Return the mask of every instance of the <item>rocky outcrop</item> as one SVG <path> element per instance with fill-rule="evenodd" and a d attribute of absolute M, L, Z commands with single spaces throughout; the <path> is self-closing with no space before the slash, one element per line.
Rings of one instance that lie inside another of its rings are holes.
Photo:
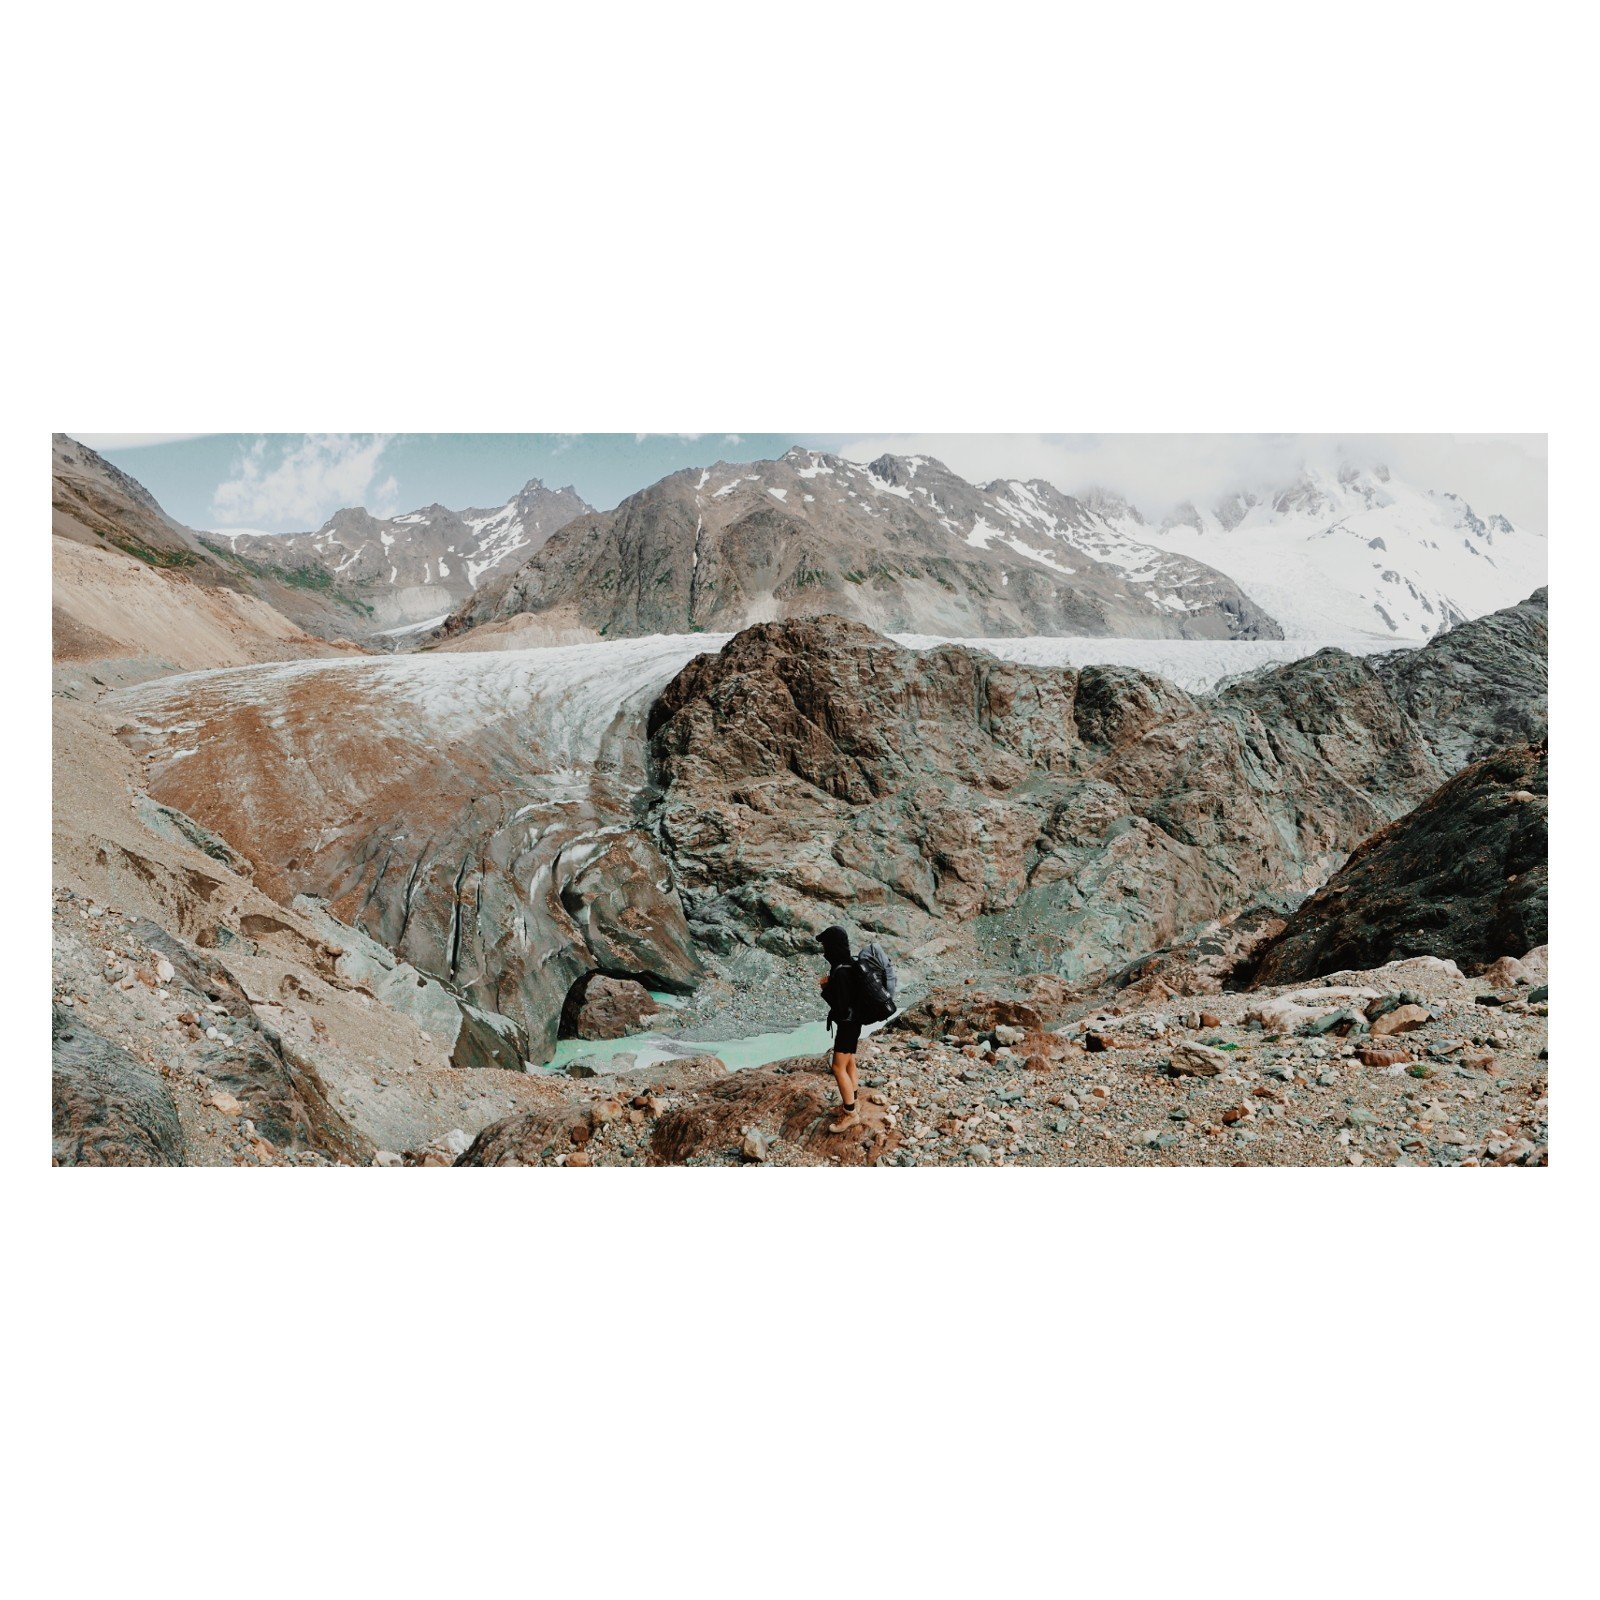
<path fill-rule="evenodd" d="M 783 955 L 809 950 L 815 930 L 842 917 L 911 951 L 959 928 L 970 964 L 1083 976 L 1184 939 L 1201 924 L 1256 901 L 1314 890 L 1359 841 L 1424 798 L 1501 715 L 1535 717 L 1544 670 L 1542 629 L 1502 613 L 1416 652 L 1367 662 L 1333 649 L 1235 682 L 1213 697 L 1192 697 L 1159 678 L 1118 668 L 1032 669 L 953 647 L 913 654 L 841 619 L 762 625 L 686 665 L 650 710 L 651 753 L 661 793 L 653 818 L 697 937 L 724 951 L 746 943 Z M 1426 727 L 1408 708 L 1429 704 Z"/>
<path fill-rule="evenodd" d="M 173 1097 L 158 1072 L 92 1030 L 65 1007 L 55 1006 L 52 1013 L 52 1163 L 58 1166 L 184 1166 L 185 1142 Z"/>
<path fill-rule="evenodd" d="M 1106 987 L 1122 992 L 1120 999 L 1158 1000 L 1178 996 L 1193 997 L 1220 993 L 1229 979 L 1266 943 L 1280 934 L 1286 925 L 1284 911 L 1270 905 L 1251 907 L 1212 921 L 1178 944 L 1142 957 L 1110 976 Z"/>
<path fill-rule="evenodd" d="M 577 1082 L 555 1075 L 541 1080 L 542 1104 L 486 1125 L 454 1164 L 463 1167 L 584 1165 L 637 1158 L 660 1117 L 729 1075 L 721 1059 L 710 1055 L 690 1055 L 659 1062 L 650 1067 Z"/>
<path fill-rule="evenodd" d="M 1548 593 L 1542 587 L 1524 601 L 1443 633 L 1424 649 L 1375 658 L 1372 664 L 1392 697 L 1422 734 L 1444 772 L 1450 773 L 1514 743 L 1543 741 L 1548 733 Z"/>
<path fill-rule="evenodd" d="M 745 1159 L 781 1159 L 787 1164 L 833 1164 L 855 1166 L 874 1164 L 894 1151 L 900 1142 L 900 1131 L 882 1096 L 859 1095 L 857 1122 L 842 1132 L 831 1131 L 840 1114 L 838 1091 L 832 1076 L 810 1059 L 734 1074 L 705 1088 L 659 1119 L 647 1149 L 650 1165 L 685 1164 L 734 1152 L 744 1153 L 751 1137 L 762 1153 Z"/>
<path fill-rule="evenodd" d="M 1466 768 L 1415 809 L 1360 844 L 1340 871 L 1289 918 L 1283 932 L 1257 955 L 1245 976 L 1254 984 L 1293 984 L 1339 969 L 1364 968 L 1423 954 L 1450 959 L 1467 972 L 1477 972 L 1501 957 L 1544 945 L 1547 935 L 1548 855 L 1547 828 L 1547 745 L 1519 745 Z"/>
<path fill-rule="evenodd" d="M 932 458 L 883 456 L 869 466 L 798 448 L 776 460 L 680 471 L 628 498 L 612 512 L 585 514 L 566 525 L 516 571 L 482 589 L 444 624 L 446 640 L 483 628 L 508 643 L 736 629 L 776 618 L 840 614 L 882 630 L 971 636 L 1043 633 L 1188 638 L 1280 638 L 1278 625 L 1233 582 L 1193 558 L 1156 551 L 1108 525 L 1100 510 L 1038 481 L 972 485 Z"/>

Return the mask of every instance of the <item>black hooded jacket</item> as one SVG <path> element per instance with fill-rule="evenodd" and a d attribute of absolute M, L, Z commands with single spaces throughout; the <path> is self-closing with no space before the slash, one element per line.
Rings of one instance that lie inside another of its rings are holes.
<path fill-rule="evenodd" d="M 862 976 L 851 956 L 848 933 L 837 925 L 824 929 L 818 936 L 818 942 L 831 967 L 825 996 L 829 1008 L 827 1021 L 831 1024 L 856 1021 L 859 1014 L 862 996 Z"/>

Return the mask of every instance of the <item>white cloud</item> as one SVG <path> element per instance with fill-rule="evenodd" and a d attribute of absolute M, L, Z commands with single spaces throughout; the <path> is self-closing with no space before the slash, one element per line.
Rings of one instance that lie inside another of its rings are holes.
<path fill-rule="evenodd" d="M 392 474 L 374 488 L 374 480 L 391 435 L 322 435 L 270 439 L 262 436 L 236 460 L 231 476 L 218 486 L 213 496 L 213 510 L 220 524 L 258 523 L 315 527 L 341 507 L 365 504 L 379 516 L 393 512 L 398 486 Z"/>
<path fill-rule="evenodd" d="M 998 478 L 1041 478 L 1072 494 L 1097 486 L 1121 492 L 1149 516 L 1160 517 L 1182 501 L 1213 502 L 1234 489 L 1281 488 L 1305 465 L 1334 465 L 1341 461 L 1380 462 L 1420 488 L 1456 491 L 1481 514 L 1502 512 L 1521 525 L 1543 532 L 1547 523 L 1547 441 L 1544 435 L 1439 434 L 1349 435 L 1277 434 L 934 435 L 916 434 L 855 439 L 841 453 L 864 462 L 884 452 L 932 454 L 968 480 L 980 482 Z"/>

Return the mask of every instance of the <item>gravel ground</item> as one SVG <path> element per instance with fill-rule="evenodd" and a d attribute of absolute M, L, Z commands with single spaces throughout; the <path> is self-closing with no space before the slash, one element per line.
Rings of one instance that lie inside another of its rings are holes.
<path fill-rule="evenodd" d="M 1045 1034 L 1000 1029 L 984 1035 L 930 1039 L 893 1028 L 864 1044 L 861 1087 L 880 1094 L 901 1138 L 881 1164 L 905 1166 L 1439 1166 L 1542 1165 L 1548 1162 L 1547 1003 L 1457 975 L 1426 959 L 1360 973 L 1339 974 L 1317 985 L 1174 1000 L 1133 1008 L 1082 1006 L 1077 1016 Z M 1296 995 L 1326 1017 L 1346 1009 L 1346 988 L 1366 990 L 1356 1006 L 1397 1010 L 1411 996 L 1428 1020 L 1393 1036 L 1279 1033 L 1245 1019 L 1267 999 Z M 585 1165 L 642 1164 L 644 1129 L 601 1129 L 586 1147 Z M 817 1164 L 818 1158 L 774 1138 L 763 1153 L 766 1165 Z M 696 1154 L 694 1165 L 739 1165 L 748 1159 L 733 1145 Z M 589 1099 L 630 1087 L 601 1077 L 584 1086 Z M 1186 1075 L 1184 1051 L 1201 1045 L 1196 1061 L 1215 1075 Z"/>

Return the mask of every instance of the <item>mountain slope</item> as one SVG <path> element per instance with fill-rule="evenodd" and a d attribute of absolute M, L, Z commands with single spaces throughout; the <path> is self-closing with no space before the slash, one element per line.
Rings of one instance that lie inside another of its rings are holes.
<path fill-rule="evenodd" d="M 779 460 L 678 472 L 626 499 L 614 511 L 577 517 L 515 572 L 481 590 L 444 625 L 447 640 L 488 628 L 470 647 L 737 628 L 781 618 L 837 613 L 884 631 L 973 635 L 1027 633 L 1200 638 L 1279 637 L 1275 624 L 1231 580 L 1195 561 L 1116 539 L 1094 511 L 1041 482 L 971 485 L 930 457 L 881 457 L 868 466 L 797 448 Z"/>
<path fill-rule="evenodd" d="M 571 486 L 552 490 L 535 478 L 501 507 L 455 512 L 437 503 L 390 519 L 375 517 L 364 508 L 343 508 L 314 532 L 279 535 L 215 533 L 207 541 L 257 568 L 304 574 L 358 604 L 370 615 L 373 630 L 396 629 L 441 618 L 474 593 L 480 582 L 537 552 L 556 530 L 590 509 Z"/>
<path fill-rule="evenodd" d="M 1295 639 L 1357 631 L 1399 641 L 1431 638 L 1462 621 L 1517 602 L 1547 580 L 1547 540 L 1497 515 L 1483 518 L 1456 494 L 1428 492 L 1396 480 L 1383 466 L 1365 470 L 1348 464 L 1336 473 L 1308 469 L 1276 495 L 1234 495 L 1213 509 L 1185 506 L 1159 526 L 1125 524 L 1124 531 L 1153 548 L 1198 559 L 1229 575 Z"/>
<path fill-rule="evenodd" d="M 166 515 L 143 485 L 76 441 L 58 433 L 52 440 L 52 660 L 68 666 L 62 683 L 89 675 L 92 664 L 116 664 L 110 675 L 122 682 L 175 671 L 338 653 L 354 614 L 325 600 L 308 610 L 309 632 L 274 602 L 283 598 L 284 586 L 261 582 L 209 551 L 196 533 Z"/>

